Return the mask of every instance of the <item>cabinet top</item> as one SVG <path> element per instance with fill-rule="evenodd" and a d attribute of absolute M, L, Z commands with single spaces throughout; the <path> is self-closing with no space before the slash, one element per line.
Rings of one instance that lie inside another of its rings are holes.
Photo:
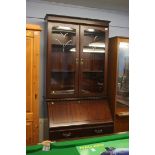
<path fill-rule="evenodd" d="M 119 36 L 115 36 L 108 39 L 110 39 L 116 38 L 117 40 L 117 38 L 124 39 L 129 39 L 129 37 Z"/>
<path fill-rule="evenodd" d="M 26 24 L 26 30 L 32 30 L 41 31 L 42 30 L 40 26 L 39 25 L 31 24 Z"/>
<path fill-rule="evenodd" d="M 86 18 L 76 17 L 66 16 L 51 14 L 46 14 L 45 19 L 47 21 L 61 22 L 66 23 L 80 24 L 89 25 L 104 26 L 109 26 L 110 21 L 105 20 L 93 19 Z"/>

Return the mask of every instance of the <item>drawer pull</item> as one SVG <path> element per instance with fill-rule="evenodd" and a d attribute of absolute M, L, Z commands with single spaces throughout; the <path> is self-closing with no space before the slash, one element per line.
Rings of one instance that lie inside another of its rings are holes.
<path fill-rule="evenodd" d="M 70 137 L 71 136 L 71 132 L 67 133 L 63 133 L 61 134 L 65 137 Z"/>
<path fill-rule="evenodd" d="M 103 129 L 95 129 L 94 132 L 98 134 L 103 132 Z"/>

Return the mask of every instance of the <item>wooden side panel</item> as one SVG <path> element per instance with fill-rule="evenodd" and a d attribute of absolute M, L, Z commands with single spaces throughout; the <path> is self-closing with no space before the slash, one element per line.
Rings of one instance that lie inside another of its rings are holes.
<path fill-rule="evenodd" d="M 27 37 L 26 40 L 26 46 L 27 44 L 26 51 L 26 111 L 27 113 L 31 113 L 32 111 L 32 88 L 33 90 L 32 85 L 32 71 L 33 55 L 33 38 L 31 37 Z"/>
<path fill-rule="evenodd" d="M 34 45 L 33 62 L 33 109 L 34 113 L 33 118 L 34 124 L 33 137 L 34 135 L 33 139 L 34 144 L 38 143 L 39 139 L 39 79 L 40 71 L 39 73 L 40 63 L 40 32 L 38 31 L 34 31 Z"/>
<path fill-rule="evenodd" d="M 27 31 L 26 44 L 26 144 L 28 145 L 33 144 L 33 82 L 32 84 L 33 76 L 33 48 L 34 50 L 33 43 L 33 31 Z"/>
<path fill-rule="evenodd" d="M 36 31 L 30 30 L 28 29 L 26 32 L 26 144 L 29 145 L 35 144 L 39 142 L 39 99 L 39 71 L 40 65 L 39 67 L 40 61 L 40 31 Z"/>
<path fill-rule="evenodd" d="M 112 112 L 113 116 L 114 119 L 115 111 L 115 104 L 116 100 L 115 102 L 116 90 L 116 83 L 117 67 L 117 38 L 113 38 L 109 40 L 109 45 L 108 60 L 108 98 Z"/>

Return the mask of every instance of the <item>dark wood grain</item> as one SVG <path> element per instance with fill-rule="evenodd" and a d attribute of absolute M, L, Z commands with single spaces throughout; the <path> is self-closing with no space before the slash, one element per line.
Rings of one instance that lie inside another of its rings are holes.
<path fill-rule="evenodd" d="M 97 123 L 112 122 L 111 112 L 109 108 L 108 102 L 105 100 L 94 100 L 96 101 L 90 100 L 84 101 L 78 100 L 80 101 L 64 101 L 54 102 L 48 103 L 48 111 L 50 120 L 49 125 L 51 127 L 64 126 L 77 125 L 82 124 Z"/>

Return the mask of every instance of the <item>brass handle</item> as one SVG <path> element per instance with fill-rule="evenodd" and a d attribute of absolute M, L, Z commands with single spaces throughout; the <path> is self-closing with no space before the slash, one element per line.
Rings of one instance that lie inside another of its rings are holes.
<path fill-rule="evenodd" d="M 61 134 L 65 137 L 70 137 L 71 136 L 71 132 L 67 133 L 63 133 Z"/>
<path fill-rule="evenodd" d="M 84 61 L 81 57 L 81 65 L 83 65 Z"/>
<path fill-rule="evenodd" d="M 98 134 L 103 132 L 103 129 L 95 129 L 94 132 Z"/>

